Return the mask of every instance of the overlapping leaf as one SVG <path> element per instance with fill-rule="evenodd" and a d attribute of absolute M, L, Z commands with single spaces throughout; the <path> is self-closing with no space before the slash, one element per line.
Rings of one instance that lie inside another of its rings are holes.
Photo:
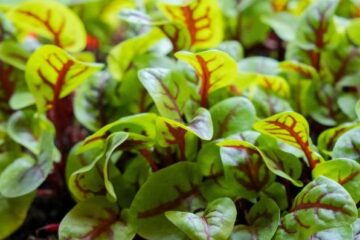
<path fill-rule="evenodd" d="M 360 164 L 355 161 L 348 159 L 334 159 L 320 164 L 313 170 L 312 174 L 315 179 L 320 176 L 324 176 L 334 180 L 344 187 L 349 193 L 352 197 L 356 203 L 360 201 L 360 194 L 358 190 L 360 187 Z"/>
<path fill-rule="evenodd" d="M 280 226 L 277 231 L 275 239 L 306 239 L 316 232 L 330 228 L 341 227 L 352 223 L 357 217 L 357 211 L 356 206 L 351 197 L 344 188 L 336 182 L 325 177 L 321 176 L 305 186 L 295 199 L 289 213 L 282 218 Z"/>
<path fill-rule="evenodd" d="M 221 13 L 218 5 L 217 1 L 213 0 L 194 0 L 190 1 L 184 1 L 183 4 L 176 4 L 169 2 L 164 1 L 158 5 L 166 16 L 173 21 L 182 23 L 186 26 L 190 36 L 191 42 L 191 46 L 198 48 L 205 48 L 214 47 L 221 42 L 223 35 L 223 31 L 222 26 L 223 26 Z"/>
<path fill-rule="evenodd" d="M 172 72 L 166 69 L 144 69 L 139 72 L 139 78 L 141 82 L 147 90 L 150 95 L 155 103 L 160 114 L 162 116 L 181 122 L 183 121 L 183 116 L 185 105 L 189 97 L 188 87 L 186 83 L 183 75 L 179 73 L 174 71 Z"/>
<path fill-rule="evenodd" d="M 234 79 L 237 73 L 237 66 L 235 61 L 227 54 L 221 51 L 217 50 L 210 50 L 194 54 L 189 52 L 179 52 L 175 54 L 177 58 L 190 64 L 194 69 L 199 79 L 199 93 L 201 100 L 201 106 L 206 108 L 209 94 L 215 90 L 226 86 L 230 84 Z"/>
<path fill-rule="evenodd" d="M 31 33 L 32 32 L 44 37 L 48 38 L 56 45 L 70 51 L 80 51 L 84 49 L 86 44 L 86 32 L 83 24 L 77 15 L 72 12 L 69 8 L 55 1 L 49 1 L 31 0 L 19 4 L 12 10 L 8 13 L 8 17 L 17 25 L 27 33 Z"/>
<path fill-rule="evenodd" d="M 305 156 L 306 157 L 311 168 L 313 168 L 322 161 L 321 156 L 312 149 L 312 145 L 311 140 L 309 136 L 309 127 L 307 122 L 305 118 L 299 114 L 294 112 L 283 112 L 259 121 L 254 124 L 254 128 L 262 133 L 270 135 L 279 139 L 303 151 Z"/>
<path fill-rule="evenodd" d="M 137 226 L 138 234 L 144 238 L 151 240 L 161 239 L 168 240 L 179 239 L 184 239 L 185 235 L 172 224 L 165 216 L 165 212 L 172 210 L 181 211 L 187 211 L 191 212 L 203 206 L 202 200 L 199 196 L 199 185 L 201 181 L 201 175 L 199 170 L 194 163 L 186 162 L 181 162 L 160 170 L 149 176 L 148 180 L 145 182 L 137 193 L 131 205 L 131 212 L 136 218 L 131 221 Z"/>
<path fill-rule="evenodd" d="M 43 112 L 50 108 L 57 106 L 60 99 L 68 95 L 79 85 L 92 74 L 100 69 L 103 66 L 99 64 L 80 62 L 76 60 L 63 50 L 55 46 L 49 45 L 45 45 L 36 50 L 36 52 L 32 54 L 26 66 L 26 80 L 30 90 L 35 97 L 37 106 L 39 111 Z"/>
<path fill-rule="evenodd" d="M 344 134 L 337 140 L 333 149 L 332 156 L 334 158 L 347 158 L 360 162 L 360 127 L 357 127 L 349 131 Z"/>
<path fill-rule="evenodd" d="M 77 204 L 65 217 L 60 224 L 59 235 L 59 239 L 65 240 L 66 239 L 70 240 L 81 239 L 96 239 L 103 240 L 111 238 L 116 239 L 129 240 L 133 239 L 135 232 L 132 226 L 131 227 L 121 215 L 121 211 L 116 204 L 108 202 L 106 198 L 102 197 L 96 197 Z"/>
<path fill-rule="evenodd" d="M 173 211 L 166 212 L 166 217 L 181 230 L 191 239 L 196 240 L 213 240 L 211 239 L 223 240 L 228 239 L 231 233 L 234 224 L 236 219 L 236 209 L 234 204 L 231 199 L 227 198 L 220 198 L 211 202 L 210 202 L 204 212 L 196 214 L 187 212 Z"/>
<path fill-rule="evenodd" d="M 253 200 L 257 195 L 274 181 L 275 176 L 268 168 L 265 163 L 261 154 L 256 147 L 249 143 L 244 141 L 234 140 L 225 140 L 218 144 L 221 148 L 221 157 L 225 172 L 225 176 L 234 187 L 241 197 L 251 200 Z"/>
<path fill-rule="evenodd" d="M 279 223 L 280 217 L 280 209 L 274 201 L 267 197 L 263 197 L 252 207 L 247 215 L 247 221 L 249 225 L 236 225 L 231 236 L 230 240 L 235 240 L 239 239 L 246 240 L 258 239 L 265 240 L 271 240 L 275 233 Z"/>

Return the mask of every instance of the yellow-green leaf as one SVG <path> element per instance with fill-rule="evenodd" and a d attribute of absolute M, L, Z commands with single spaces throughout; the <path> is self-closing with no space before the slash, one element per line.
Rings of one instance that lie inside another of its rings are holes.
<path fill-rule="evenodd" d="M 237 65 L 235 61 L 226 53 L 218 50 L 210 50 L 194 54 L 193 53 L 182 51 L 175 54 L 177 58 L 190 64 L 195 70 L 199 79 L 199 94 L 201 98 L 201 107 L 207 107 L 208 94 L 213 91 L 226 86 L 232 83 L 237 74 Z"/>
<path fill-rule="evenodd" d="M 323 161 L 322 157 L 316 152 L 312 149 L 312 145 L 311 140 L 309 134 L 309 126 L 305 118 L 301 115 L 297 113 L 293 112 L 284 112 L 272 116 L 268 118 L 259 121 L 254 124 L 254 128 L 258 131 L 265 134 L 272 136 L 285 142 L 303 151 L 305 156 L 307 159 L 309 164 L 312 169 L 319 163 Z"/>
<path fill-rule="evenodd" d="M 29 1 L 24 1 L 19 4 L 12 10 L 8 14 L 9 19 L 26 33 L 32 32 L 44 37 L 48 38 L 56 45 L 70 51 L 80 51 L 84 49 L 86 45 L 86 31 L 82 22 L 77 15 L 72 12 L 69 8 L 55 1 L 50 1 L 33 0 Z"/>
<path fill-rule="evenodd" d="M 191 45 L 198 48 L 209 48 L 217 46 L 221 42 L 223 38 L 223 25 L 221 12 L 217 0 L 193 0 L 191 1 L 186 1 L 189 3 L 180 5 L 169 3 L 160 3 L 159 6 L 166 16 L 173 21 L 183 23 L 187 28 L 191 38 Z"/>
<path fill-rule="evenodd" d="M 58 103 L 60 99 L 68 95 L 79 85 L 92 74 L 102 68 L 102 64 L 92 64 L 78 61 L 61 48 L 51 45 L 45 45 L 36 50 L 30 58 L 26 66 L 26 80 L 30 90 L 36 100 L 37 107 L 40 112 L 44 112 Z"/>

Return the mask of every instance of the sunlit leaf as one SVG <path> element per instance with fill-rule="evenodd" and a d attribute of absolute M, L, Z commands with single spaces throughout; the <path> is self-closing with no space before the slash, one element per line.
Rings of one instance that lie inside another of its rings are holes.
<path fill-rule="evenodd" d="M 312 149 L 312 145 L 311 140 L 309 136 L 309 127 L 307 122 L 305 118 L 299 114 L 294 112 L 284 112 L 259 121 L 254 124 L 254 128 L 262 133 L 270 135 L 279 139 L 303 151 L 305 156 L 306 157 L 311 168 L 313 168 L 322 161 L 321 156 Z"/>
<path fill-rule="evenodd" d="M 237 66 L 235 61 L 227 54 L 218 50 L 210 50 L 194 54 L 189 52 L 179 52 L 175 54 L 177 58 L 190 64 L 194 69 L 199 79 L 199 89 L 198 89 L 201 100 L 201 106 L 206 108 L 208 100 L 208 95 L 215 90 L 226 86 L 230 84 L 234 79 L 237 72 Z"/>
<path fill-rule="evenodd" d="M 46 45 L 36 50 L 35 54 L 32 54 L 26 66 L 26 80 L 30 90 L 35 97 L 37 106 L 39 111 L 42 112 L 49 108 L 55 107 L 56 108 L 61 98 L 69 95 L 72 91 L 92 74 L 100 69 L 103 65 L 97 64 L 80 62 L 76 60 L 63 50 L 55 46 L 50 45 Z M 59 109 L 55 109 L 55 111 L 59 111 Z"/>
<path fill-rule="evenodd" d="M 221 13 L 218 4 L 216 0 L 196 0 L 192 1 L 187 1 L 187 3 L 179 6 L 168 2 L 162 1 L 159 5 L 160 8 L 165 14 L 168 18 L 176 22 L 180 22 L 186 26 L 191 38 L 191 45 L 197 48 L 206 48 L 213 47 L 220 43 L 222 39 L 223 35 L 222 28 L 223 25 Z"/>
<path fill-rule="evenodd" d="M 84 49 L 86 42 L 86 32 L 83 24 L 77 15 L 72 12 L 69 8 L 55 1 L 50 1 L 32 0 L 30 1 L 25 1 L 19 4 L 12 10 L 7 15 L 15 24 L 28 33 L 33 32 L 49 39 L 56 45 L 62 48 L 64 48 L 70 51 L 80 51 Z"/>

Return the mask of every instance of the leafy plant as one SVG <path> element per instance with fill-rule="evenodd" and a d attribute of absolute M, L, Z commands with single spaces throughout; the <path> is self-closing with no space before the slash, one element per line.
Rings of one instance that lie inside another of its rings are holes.
<path fill-rule="evenodd" d="M 29 238 L 68 239 L 226 240 L 339 239 L 354 240 L 360 237 L 359 203 L 360 199 L 360 21 L 359 1 L 322 0 L 158 0 L 74 0 L 26 0 L 0 2 L 0 239 L 25 239 Z"/>

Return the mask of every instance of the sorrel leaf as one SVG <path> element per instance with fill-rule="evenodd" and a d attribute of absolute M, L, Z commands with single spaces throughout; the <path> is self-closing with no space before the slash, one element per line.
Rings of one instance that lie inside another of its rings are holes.
<path fill-rule="evenodd" d="M 92 74 L 100 69 L 103 65 L 90 63 L 80 62 L 72 57 L 62 49 L 52 45 L 45 45 L 36 50 L 36 51 L 29 59 L 26 66 L 26 80 L 30 90 L 35 97 L 37 106 L 39 111 L 43 112 L 50 108 L 54 108 L 58 107 L 60 99 L 68 95 L 78 86 Z"/>
<path fill-rule="evenodd" d="M 106 198 L 102 197 L 97 197 L 79 203 L 67 214 L 60 224 L 59 235 L 60 239 L 110 239 L 108 238 L 129 240 L 133 239 L 135 233 L 133 228 L 126 221 L 122 216 L 121 211 L 116 204 L 108 202 Z"/>
<path fill-rule="evenodd" d="M 340 137 L 338 139 L 335 144 L 333 149 L 332 156 L 334 158 L 347 158 L 360 162 L 360 127 L 357 127 L 353 129 L 348 131 Z"/>
<path fill-rule="evenodd" d="M 168 18 L 175 22 L 180 22 L 185 25 L 189 33 L 191 40 L 191 46 L 198 48 L 205 48 L 214 47 L 219 44 L 222 40 L 223 36 L 222 29 L 222 19 L 219 7 L 217 1 L 213 0 L 196 0 L 194 1 L 184 1 L 187 3 L 181 5 L 164 2 L 158 5 L 160 8 Z"/>
<path fill-rule="evenodd" d="M 165 213 L 166 217 L 175 225 L 187 235 L 190 239 L 199 240 L 207 240 L 211 239 L 226 240 L 230 236 L 236 217 L 236 210 L 235 205 L 231 199 L 227 198 L 220 198 L 211 202 L 210 202 L 206 208 L 203 212 L 195 213 L 175 211 L 169 211 Z"/>
<path fill-rule="evenodd" d="M 313 168 L 322 161 L 321 156 L 314 151 L 313 152 L 311 140 L 309 136 L 309 127 L 306 119 L 299 114 L 294 112 L 283 112 L 285 113 L 280 113 L 259 121 L 254 124 L 254 128 L 259 131 L 263 133 L 277 138 L 303 151 L 306 158 L 311 168 Z"/>
<path fill-rule="evenodd" d="M 8 17 L 21 29 L 27 33 L 31 33 L 32 32 L 49 39 L 56 45 L 60 47 L 74 52 L 84 50 L 86 43 L 86 32 L 82 22 L 74 12 L 62 4 L 52 1 L 32 0 L 20 3 L 12 10 L 8 13 Z"/>
<path fill-rule="evenodd" d="M 280 209 L 274 201 L 267 197 L 262 196 L 258 202 L 252 207 L 246 217 L 248 225 L 236 225 L 234 229 L 230 239 L 233 240 L 241 239 L 244 240 L 256 239 L 271 240 L 275 233 L 279 223 L 280 219 Z"/>
<path fill-rule="evenodd" d="M 139 235 L 147 239 L 170 239 L 183 239 L 185 235 L 173 225 L 165 216 L 165 212 L 172 210 L 183 211 L 188 211 L 192 212 L 203 205 L 199 190 L 199 185 L 201 181 L 201 175 L 199 169 L 194 163 L 186 162 L 183 162 L 172 165 L 165 169 L 160 170 L 150 175 L 147 181 L 141 186 L 134 199 L 131 206 L 131 211 L 134 217 L 132 221 L 137 227 Z M 165 190 L 168 194 L 164 195 Z"/>
<path fill-rule="evenodd" d="M 280 225 L 277 231 L 275 239 L 287 239 L 291 238 L 300 239 L 306 239 L 316 232 L 332 228 L 344 226 L 352 223 L 357 217 L 357 212 L 356 205 L 347 191 L 334 181 L 322 176 L 314 180 L 304 187 L 301 192 L 297 195 L 289 213 L 282 217 Z"/>
<path fill-rule="evenodd" d="M 24 195 L 33 191 L 43 183 L 53 168 L 53 165 L 56 160 L 59 160 L 55 150 L 53 136 L 50 132 L 44 131 L 41 135 L 40 140 L 39 153 L 34 158 L 30 155 L 23 155 L 19 157 L 2 171 L 0 177 L 0 192 L 3 196 L 10 197 L 16 197 Z"/>
<path fill-rule="evenodd" d="M 253 106 L 251 102 L 245 98 L 239 97 L 233 97 L 220 102 L 215 105 L 210 109 L 210 113 L 212 116 L 214 127 L 214 139 L 230 136 L 229 135 L 244 131 L 249 130 L 255 121 L 256 114 Z"/>
<path fill-rule="evenodd" d="M 348 159 L 332 159 L 334 160 L 327 161 L 320 164 L 313 170 L 312 174 L 315 179 L 320 176 L 324 176 L 329 178 L 337 182 L 345 188 L 349 193 L 352 197 L 355 203 L 359 202 L 360 198 L 360 194 L 358 190 L 360 186 L 360 164 L 355 161 Z"/>
<path fill-rule="evenodd" d="M 267 167 L 263 159 L 262 155 L 255 146 L 245 141 L 233 140 L 225 140 L 218 144 L 221 148 L 220 152 L 222 161 L 224 168 L 225 176 L 229 182 L 242 198 L 253 200 L 257 197 L 257 195 L 274 181 L 275 176 Z"/>
<path fill-rule="evenodd" d="M 17 198 L 6 198 L 0 195 L 0 223 L 2 227 L 0 229 L 0 238 L 5 239 L 14 231 L 23 224 L 26 218 L 28 210 L 30 207 L 35 195 L 33 192 L 28 194 Z"/>
<path fill-rule="evenodd" d="M 131 69 L 131 65 L 133 62 L 135 57 L 139 56 L 145 53 L 156 43 L 163 37 L 161 31 L 155 29 L 151 31 L 144 34 L 120 43 L 111 49 L 107 58 L 107 63 L 110 71 L 112 75 L 115 79 L 119 81 L 123 80 L 124 75 Z"/>
<path fill-rule="evenodd" d="M 190 64 L 195 70 L 199 80 L 198 86 L 198 90 L 200 97 L 200 103 L 202 107 L 207 107 L 209 94 L 217 89 L 224 87 L 230 84 L 234 79 L 237 73 L 237 69 L 236 62 L 227 54 L 221 51 L 217 50 L 210 50 L 204 52 L 196 53 L 196 54 L 188 52 L 182 51 L 175 54 L 177 58 Z"/>
<path fill-rule="evenodd" d="M 152 98 L 155 103 L 160 114 L 162 116 L 181 122 L 183 121 L 183 115 L 186 102 L 189 96 L 188 86 L 187 85 L 183 75 L 179 72 L 173 71 L 172 72 L 166 69 L 144 69 L 139 72 L 139 78 L 141 82 L 144 86 Z"/>

